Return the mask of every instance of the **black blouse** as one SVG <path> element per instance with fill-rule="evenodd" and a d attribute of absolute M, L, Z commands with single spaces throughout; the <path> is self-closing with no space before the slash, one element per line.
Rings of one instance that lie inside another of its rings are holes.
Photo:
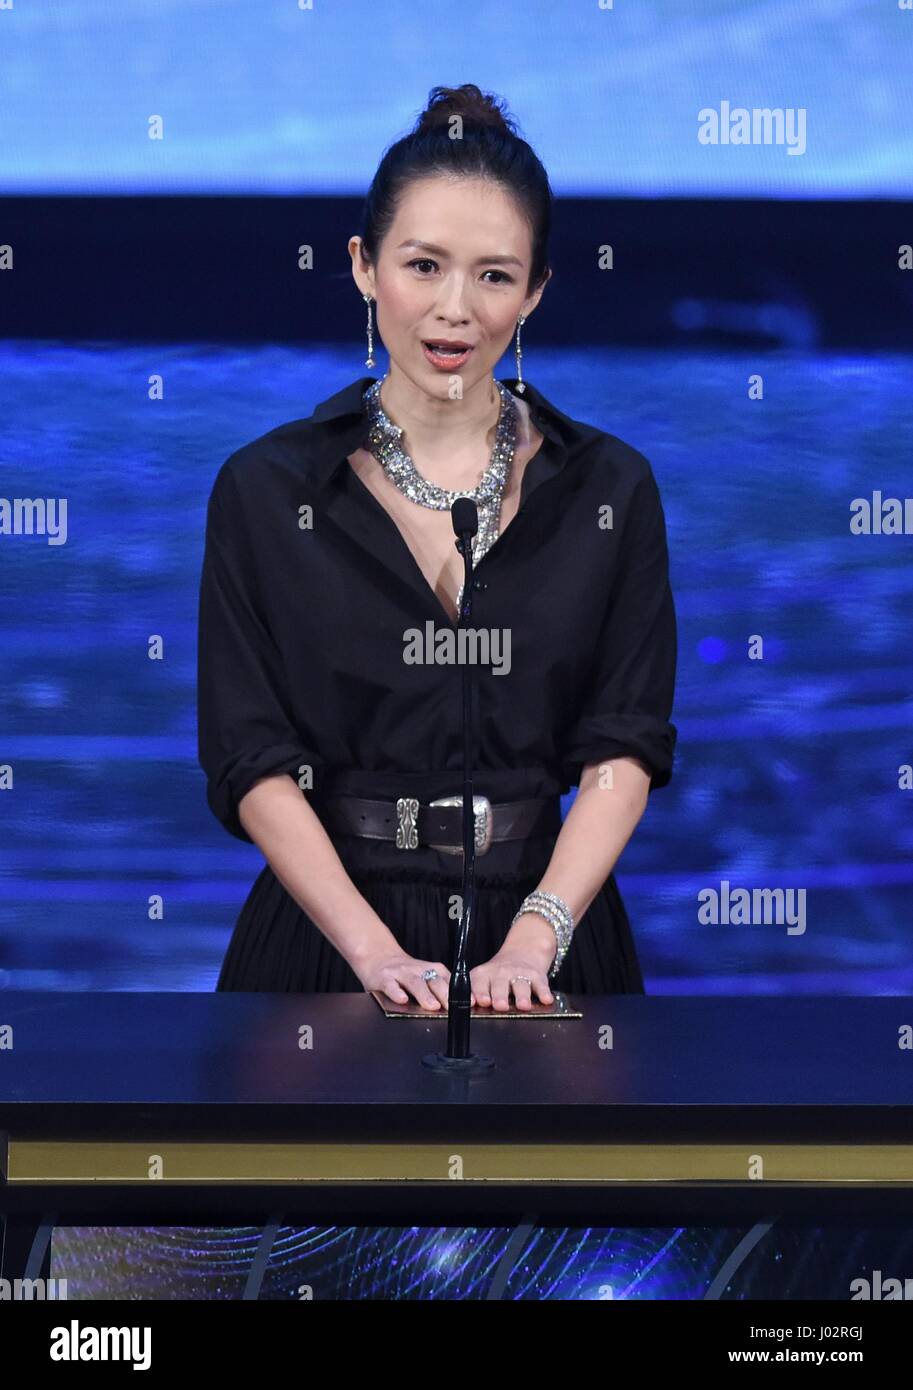
<path fill-rule="evenodd" d="M 347 793 L 386 798 L 414 794 L 434 775 L 444 795 L 462 790 L 461 674 L 456 665 L 406 662 L 407 630 L 438 634 L 455 626 L 417 564 L 396 523 L 346 461 L 368 433 L 361 395 L 373 378 L 362 377 L 318 405 L 311 416 L 281 425 L 235 451 L 218 471 L 209 500 L 199 605 L 198 737 L 210 809 L 229 832 L 249 842 L 236 812 L 239 801 L 260 777 L 290 772 L 308 794 Z M 587 763 L 633 754 L 650 768 L 652 789 L 666 785 L 671 775 L 677 728 L 670 723 L 676 667 L 676 619 L 669 581 L 665 522 L 659 492 L 648 459 L 618 438 L 566 417 L 527 382 L 524 397 L 544 441 L 524 470 L 519 511 L 476 567 L 471 626 L 501 632 L 492 664 L 477 666 L 475 791 L 494 801 L 567 792 Z"/>

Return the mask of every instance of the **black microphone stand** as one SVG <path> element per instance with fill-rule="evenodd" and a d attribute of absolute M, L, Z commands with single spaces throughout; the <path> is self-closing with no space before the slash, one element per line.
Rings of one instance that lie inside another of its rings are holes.
<path fill-rule="evenodd" d="M 462 896 L 460 924 L 448 994 L 447 1051 L 423 1055 L 422 1064 L 433 1070 L 460 1075 L 482 1074 L 494 1067 L 493 1059 L 470 1052 L 471 984 L 467 961 L 469 936 L 473 918 L 475 887 L 475 819 L 473 799 L 473 770 L 472 671 L 468 660 L 462 664 L 463 776 L 462 808 L 463 858 Z M 478 528 L 477 508 L 471 498 L 459 497 L 452 503 L 451 516 L 457 538 L 456 547 L 464 559 L 464 583 L 457 630 L 468 627 L 472 608 L 473 574 L 471 541 Z"/>

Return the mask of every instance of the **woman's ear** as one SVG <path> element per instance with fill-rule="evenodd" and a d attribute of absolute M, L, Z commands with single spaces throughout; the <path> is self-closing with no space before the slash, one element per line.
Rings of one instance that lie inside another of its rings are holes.
<path fill-rule="evenodd" d="M 548 283 L 552 275 L 552 270 L 549 268 L 541 284 L 527 300 L 521 312 L 525 318 L 529 316 L 537 306 Z"/>
<path fill-rule="evenodd" d="M 361 294 L 369 294 L 372 298 L 376 298 L 374 282 L 374 269 L 364 254 L 361 236 L 353 235 L 347 244 L 347 248 L 351 257 L 353 278 Z"/>

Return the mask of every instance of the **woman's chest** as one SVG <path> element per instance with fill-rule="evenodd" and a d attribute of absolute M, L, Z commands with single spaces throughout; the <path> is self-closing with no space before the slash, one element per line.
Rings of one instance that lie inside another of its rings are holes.
<path fill-rule="evenodd" d="M 348 456 L 348 462 L 360 481 L 393 522 L 403 545 L 424 579 L 454 623 L 458 620 L 456 600 L 464 575 L 464 561 L 457 549 L 451 516 L 448 509 L 437 510 L 417 503 L 403 493 L 386 475 L 375 457 L 363 448 Z M 509 480 L 500 504 L 498 530 L 502 536 L 516 516 L 519 509 L 523 476 L 530 452 L 526 449 L 513 463 Z"/>
<path fill-rule="evenodd" d="M 450 515 L 375 490 L 376 478 L 362 479 L 354 466 L 338 471 L 331 487 L 311 492 L 312 504 L 299 508 L 300 493 L 293 484 L 272 509 L 260 503 L 250 508 L 251 550 L 258 560 L 252 591 L 259 604 L 295 711 L 309 709 L 351 728 L 363 723 L 374 731 L 383 709 L 397 728 L 427 717 L 450 726 L 460 682 L 452 665 L 477 665 L 487 711 L 509 730 L 516 710 L 533 710 L 541 728 L 564 716 L 581 690 L 598 644 L 615 568 L 616 533 L 595 525 L 602 489 L 564 471 L 539 480 L 521 501 L 520 484 L 505 495 L 502 533 L 478 564 L 469 632 L 457 634 L 455 600 L 463 578 L 463 561 L 456 548 Z M 293 502 L 303 514 L 295 527 L 286 525 Z M 460 646 L 462 636 L 471 636 L 475 646 Z"/>

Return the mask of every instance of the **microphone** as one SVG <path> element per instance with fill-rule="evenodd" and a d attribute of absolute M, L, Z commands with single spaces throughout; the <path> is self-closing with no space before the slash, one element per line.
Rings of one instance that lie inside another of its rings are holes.
<path fill-rule="evenodd" d="M 463 616 L 468 617 L 471 607 L 472 554 L 471 542 L 478 530 L 478 514 L 476 505 L 472 497 L 458 496 L 451 505 L 451 518 L 454 531 L 457 537 L 456 548 L 464 559 L 464 579 L 462 601 L 457 626 L 462 625 Z"/>
<path fill-rule="evenodd" d="M 448 1032 L 446 1053 L 425 1054 L 422 1063 L 433 1070 L 460 1075 L 470 1075 L 489 1071 L 494 1065 L 493 1060 L 470 1052 L 471 985 L 468 967 L 468 942 L 474 914 L 475 820 L 473 802 L 473 775 L 472 668 L 468 662 L 462 662 L 463 787 L 462 794 L 463 868 L 461 917 L 448 994 Z M 460 496 L 455 499 L 451 508 L 451 518 L 456 538 L 456 548 L 464 559 L 464 581 L 457 628 L 467 627 L 471 616 L 473 583 L 472 540 L 478 529 L 478 511 L 472 497 Z"/>
<path fill-rule="evenodd" d="M 478 516 L 476 504 L 471 497 L 460 495 L 454 501 L 451 508 L 451 516 L 453 527 L 459 541 L 466 532 L 473 537 L 478 531 Z"/>

